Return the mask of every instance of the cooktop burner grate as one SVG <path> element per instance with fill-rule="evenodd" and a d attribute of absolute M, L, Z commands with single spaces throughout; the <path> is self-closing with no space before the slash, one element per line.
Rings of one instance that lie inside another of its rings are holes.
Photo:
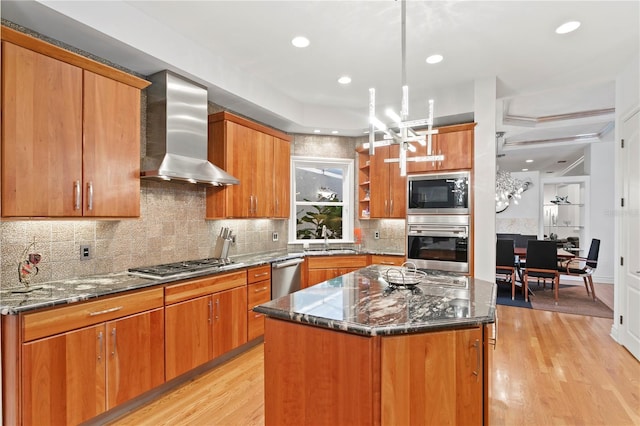
<path fill-rule="evenodd" d="M 201 270 L 224 266 L 224 264 L 220 259 L 214 258 L 208 258 L 204 259 L 194 260 L 163 264 L 145 267 L 132 268 L 128 269 L 128 273 L 141 274 L 158 277 L 166 277 L 182 273 L 195 272 Z"/>

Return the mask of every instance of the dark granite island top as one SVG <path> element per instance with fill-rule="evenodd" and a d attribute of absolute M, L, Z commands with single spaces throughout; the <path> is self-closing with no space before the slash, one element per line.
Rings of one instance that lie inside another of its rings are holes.
<path fill-rule="evenodd" d="M 413 289 L 390 287 L 385 278 L 390 266 L 373 265 L 255 307 L 254 311 L 262 313 L 270 317 L 344 331 L 351 333 L 370 336 L 404 334 L 481 325 L 494 322 L 497 287 L 494 283 L 474 278 L 438 272 L 427 271 L 427 277 Z"/>

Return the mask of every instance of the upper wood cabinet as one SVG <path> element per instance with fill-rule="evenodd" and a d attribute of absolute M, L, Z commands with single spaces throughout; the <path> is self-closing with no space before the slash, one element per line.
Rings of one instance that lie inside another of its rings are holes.
<path fill-rule="evenodd" d="M 405 218 L 406 214 L 406 177 L 400 176 L 399 162 L 384 162 L 388 159 L 398 159 L 399 155 L 399 145 L 377 147 L 375 154 L 370 157 L 370 170 L 369 174 L 370 184 L 370 218 Z"/>
<path fill-rule="evenodd" d="M 1 201 L 2 217 L 139 217 L 140 123 L 140 90 L 150 83 L 89 60 L 21 33 L 2 27 L 2 102 Z"/>
<path fill-rule="evenodd" d="M 209 140 L 208 144 L 209 160 L 240 180 L 240 185 L 207 188 L 207 218 L 237 218 L 258 217 L 289 218 L 290 168 L 289 164 L 290 152 L 290 137 L 283 133 L 226 112 L 209 115 Z"/>
<path fill-rule="evenodd" d="M 444 155 L 444 161 L 407 161 L 407 173 L 416 173 L 436 171 L 444 171 L 466 169 L 472 169 L 473 165 L 474 131 L 475 123 L 438 127 L 438 134 L 432 136 L 432 155 Z M 409 152 L 406 158 L 418 157 L 427 155 L 427 146 L 423 146 L 419 144 L 415 144 L 417 151 L 414 153 Z"/>

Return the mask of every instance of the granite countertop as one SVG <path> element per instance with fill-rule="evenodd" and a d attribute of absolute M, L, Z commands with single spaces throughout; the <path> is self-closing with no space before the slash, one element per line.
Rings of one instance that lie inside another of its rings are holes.
<path fill-rule="evenodd" d="M 41 283 L 32 283 L 29 289 L 18 283 L 13 287 L 0 289 L 0 315 L 11 315 L 38 309 L 78 302 L 127 291 L 165 284 L 181 280 L 229 272 L 236 270 L 314 254 L 333 255 L 343 254 L 347 251 L 352 254 L 370 254 L 370 252 L 350 250 L 331 250 L 325 251 L 318 251 L 314 250 L 309 252 L 281 250 L 261 253 L 235 256 L 231 259 L 235 262 L 222 268 L 215 268 L 157 279 L 143 277 L 121 272 L 74 278 Z"/>
<path fill-rule="evenodd" d="M 390 287 L 385 278 L 390 266 L 372 265 L 367 267 L 327 281 L 255 307 L 254 311 L 275 318 L 363 335 L 393 335 L 465 327 L 495 322 L 495 311 L 497 287 L 495 283 L 469 277 L 427 270 L 427 277 L 413 289 Z"/>
<path fill-rule="evenodd" d="M 11 288 L 0 288 L 0 315 L 11 315 L 38 309 L 78 302 L 115 294 L 169 283 L 185 279 L 230 272 L 236 270 L 301 256 L 304 254 L 297 252 L 278 251 L 258 254 L 233 257 L 233 263 L 222 268 L 216 268 L 185 274 L 176 275 L 159 279 L 147 278 L 123 272 L 81 277 L 41 283 L 32 283 L 28 290 L 21 283 Z"/>

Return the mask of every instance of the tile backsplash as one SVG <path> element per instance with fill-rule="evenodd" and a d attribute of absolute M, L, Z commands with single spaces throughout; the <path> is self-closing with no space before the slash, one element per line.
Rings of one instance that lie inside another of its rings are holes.
<path fill-rule="evenodd" d="M 131 267 L 165 263 L 212 256 L 216 238 L 222 226 L 228 226 L 237 236 L 236 243 L 230 248 L 230 256 L 286 249 L 287 220 L 251 219 L 205 220 L 205 201 L 206 189 L 201 186 L 167 182 L 143 181 L 141 183 L 141 218 L 116 220 L 49 220 L 0 222 L 0 285 L 4 288 L 18 285 L 18 263 L 22 258 L 23 251 L 35 240 L 35 246 L 28 251 L 40 253 L 39 273 L 32 279 L 33 283 L 105 273 L 123 271 Z M 80 260 L 80 245 L 88 245 L 90 249 L 90 260 Z M 279 241 L 272 242 L 273 231 L 280 233 Z"/>

